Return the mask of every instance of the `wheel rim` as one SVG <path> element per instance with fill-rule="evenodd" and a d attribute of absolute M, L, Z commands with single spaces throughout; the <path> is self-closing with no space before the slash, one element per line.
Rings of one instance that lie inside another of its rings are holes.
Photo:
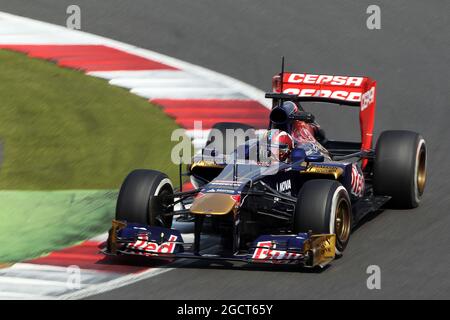
<path fill-rule="evenodd" d="M 159 213 L 157 217 L 155 222 L 154 220 L 154 224 L 158 226 L 171 228 L 170 227 L 170 222 L 172 218 L 171 216 L 161 217 Z M 158 212 L 162 212 L 165 205 L 167 205 L 168 204 L 160 203 L 156 203 L 154 202 L 149 204 L 149 210 L 148 214 L 150 218 L 150 215 L 151 217 L 150 210 L 155 210 Z M 163 187 L 158 194 L 158 196 L 162 196 L 171 194 L 173 193 L 170 187 Z"/>
<path fill-rule="evenodd" d="M 416 176 L 417 182 L 417 186 L 419 195 L 422 195 L 425 187 L 426 177 L 426 151 L 424 146 L 423 145 L 420 149 L 418 157 L 418 163 L 417 178 Z"/>
<path fill-rule="evenodd" d="M 349 238 L 351 226 L 350 223 L 350 208 L 346 200 L 341 198 L 337 205 L 336 211 L 335 226 L 335 233 L 338 241 L 343 244 L 347 242 Z"/>

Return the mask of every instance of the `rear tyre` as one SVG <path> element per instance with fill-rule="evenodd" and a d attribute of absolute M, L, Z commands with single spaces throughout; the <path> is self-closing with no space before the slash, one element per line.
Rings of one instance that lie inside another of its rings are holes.
<path fill-rule="evenodd" d="M 316 234 L 326 233 L 327 234 L 336 234 L 336 255 L 341 256 L 347 245 L 350 238 L 351 227 L 352 223 L 352 209 L 351 204 L 347 190 L 338 181 L 318 179 L 307 181 L 303 186 L 299 192 L 295 211 L 294 222 L 294 233 L 311 231 Z"/>
<path fill-rule="evenodd" d="M 390 203 L 399 208 L 413 208 L 418 206 L 424 191 L 426 180 L 426 176 L 427 158 L 425 140 L 416 132 L 397 130 L 399 131 L 384 131 L 380 136 L 377 142 L 376 149 L 376 155 L 374 163 L 374 176 L 373 180 L 374 192 L 377 195 L 392 196 Z"/>
<path fill-rule="evenodd" d="M 161 216 L 164 212 L 164 206 L 170 203 L 164 203 L 161 196 L 173 194 L 173 187 L 171 182 L 167 175 L 158 171 L 150 170 L 141 170 L 133 170 L 125 179 L 121 187 L 117 201 L 116 212 L 116 219 L 134 223 L 146 224 L 152 226 L 159 226 L 171 228 L 173 216 Z"/>

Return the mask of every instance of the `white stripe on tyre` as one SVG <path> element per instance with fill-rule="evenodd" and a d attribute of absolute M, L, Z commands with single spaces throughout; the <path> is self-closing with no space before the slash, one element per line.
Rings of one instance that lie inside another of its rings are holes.
<path fill-rule="evenodd" d="M 417 182 L 418 178 L 419 160 L 420 151 L 423 145 L 424 146 L 425 145 L 425 141 L 423 138 L 419 141 L 418 146 L 418 147 L 416 151 L 415 167 L 414 180 L 414 193 L 416 202 L 418 203 L 420 202 L 420 198 L 418 188 Z M 425 173 L 426 171 L 427 161 L 427 157 L 425 153 Z M 425 151 L 426 153 L 426 148 Z"/>
<path fill-rule="evenodd" d="M 335 191 L 333 195 L 331 207 L 330 220 L 329 231 L 330 229 L 330 234 L 335 234 L 335 225 L 336 213 L 336 209 L 339 193 L 343 190 L 346 194 L 347 192 L 347 191 L 343 186 L 339 186 Z M 341 253 L 336 246 L 336 252 L 337 254 L 341 254 Z"/>
<path fill-rule="evenodd" d="M 162 188 L 165 184 L 169 184 L 173 190 L 173 185 L 170 179 L 168 178 L 166 178 L 162 180 L 159 184 L 155 191 L 154 196 L 157 196 Z"/>

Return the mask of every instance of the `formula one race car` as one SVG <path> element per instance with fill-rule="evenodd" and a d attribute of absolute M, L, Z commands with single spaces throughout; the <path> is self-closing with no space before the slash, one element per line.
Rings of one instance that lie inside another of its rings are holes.
<path fill-rule="evenodd" d="M 267 130 L 258 133 L 249 126 L 235 123 L 220 123 L 214 126 L 205 148 L 195 156 L 187 171 L 195 189 L 188 191 L 174 191 L 173 184 L 164 173 L 151 170 L 135 170 L 126 177 L 119 194 L 116 211 L 105 254 L 128 254 L 162 258 L 187 258 L 238 261 L 252 263 L 293 263 L 308 267 L 323 266 L 342 254 L 349 241 L 352 229 L 362 218 L 386 205 L 401 208 L 413 208 L 418 206 L 425 188 L 426 172 L 426 147 L 424 139 L 417 133 L 409 131 L 384 131 L 372 150 L 372 135 L 374 124 L 376 82 L 366 77 L 318 75 L 281 72 L 273 78 L 273 92 L 265 95 L 274 101 Z M 311 113 L 304 111 L 301 103 L 305 101 L 332 103 L 358 107 L 360 111 L 361 142 L 334 141 L 327 138 Z M 194 243 L 184 243 L 181 232 L 172 228 L 173 217 L 194 223 Z M 222 240 L 216 253 L 202 252 L 200 237 L 205 233 L 212 233 Z M 233 146 L 231 151 L 221 147 L 226 139 L 217 139 L 237 129 L 246 133 L 244 141 Z"/>

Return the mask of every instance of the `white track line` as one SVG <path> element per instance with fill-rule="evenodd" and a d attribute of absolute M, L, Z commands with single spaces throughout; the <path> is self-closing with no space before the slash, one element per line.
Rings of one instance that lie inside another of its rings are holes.
<path fill-rule="evenodd" d="M 87 76 L 88 75 L 101 78 L 110 80 L 113 79 L 150 79 L 202 79 L 202 78 L 193 74 L 183 71 L 179 71 L 169 70 L 171 71 L 163 70 L 137 70 L 135 71 L 95 71 L 87 72 Z"/>
<path fill-rule="evenodd" d="M 230 88 L 217 88 L 196 87 L 192 88 L 133 88 L 130 92 L 145 98 L 150 99 L 180 99 L 184 100 L 189 99 L 223 99 L 227 100 L 244 99 L 248 99 L 248 98 L 234 89 Z"/>
<path fill-rule="evenodd" d="M 67 281 L 70 274 L 67 267 L 44 265 L 25 263 L 18 263 L 8 268 L 0 269 L 0 300 L 7 299 L 78 299 L 111 290 L 119 286 L 123 286 L 173 270 L 175 267 L 187 264 L 193 261 L 183 259 L 177 261 L 169 267 L 162 267 L 152 268 L 140 273 L 124 275 L 122 273 L 108 272 L 86 269 L 80 269 L 80 289 L 73 289 L 67 286 Z M 193 224 L 174 221 L 174 227 L 182 232 L 183 240 L 187 243 L 192 243 L 194 239 L 194 235 L 192 231 Z M 209 236 L 204 236 L 202 241 L 206 247 L 211 242 Z M 107 234 L 103 234 L 95 238 L 99 241 L 106 240 Z"/>
<path fill-rule="evenodd" d="M 17 263 L 9 268 L 1 270 L 0 275 L 8 278 L 35 279 L 40 275 L 39 279 L 58 282 L 66 282 L 70 270 L 66 267 L 47 265 L 34 264 L 30 263 Z M 94 270 L 84 269 L 80 269 L 82 283 L 87 284 L 94 284 L 111 280 L 112 278 L 117 277 L 120 273 L 109 272 L 105 272 Z"/>
<path fill-rule="evenodd" d="M 0 287 L 5 284 L 10 285 L 16 286 L 20 285 L 43 286 L 47 287 L 52 286 L 60 287 L 64 287 L 68 284 L 66 282 L 62 282 L 51 280 L 45 280 L 37 279 L 25 278 L 11 277 L 4 276 L 0 277 Z"/>
<path fill-rule="evenodd" d="M 168 272 L 174 270 L 174 268 L 155 268 L 136 274 L 129 274 L 107 282 L 100 284 L 91 286 L 85 289 L 79 290 L 75 292 L 71 293 L 64 294 L 58 297 L 58 299 L 65 300 L 81 299 L 90 296 L 106 292 L 146 279 Z"/>
<path fill-rule="evenodd" d="M 46 298 L 50 297 L 54 299 L 64 294 L 79 290 L 70 287 L 68 281 L 73 274 L 68 268 L 59 266 L 43 265 L 24 263 L 19 263 L 8 268 L 0 270 L 0 292 L 4 293 L 0 298 L 1 299 L 9 297 L 14 298 L 33 299 Z M 123 275 L 119 273 L 109 272 L 103 272 L 95 270 L 83 269 L 79 269 L 79 277 L 81 289 L 85 289 L 95 285 L 99 285 L 118 278 Z M 5 295 L 6 291 L 10 295 Z"/>
<path fill-rule="evenodd" d="M 0 300 L 52 300 L 56 298 L 51 296 L 38 295 L 26 293 L 21 293 L 4 291 L 0 291 Z"/>
<path fill-rule="evenodd" d="M 179 89 L 180 87 L 187 88 L 195 87 L 208 89 L 209 88 L 221 88 L 220 84 L 219 84 L 195 77 L 187 78 L 175 79 L 156 77 L 150 78 L 125 78 L 113 79 L 108 82 L 112 85 L 120 86 L 122 87 L 131 89 L 136 88 L 157 88 L 155 89 L 164 88 L 168 88 Z"/>
<path fill-rule="evenodd" d="M 58 297 L 58 299 L 63 300 L 67 300 L 82 299 L 91 296 L 106 292 L 125 286 L 147 279 L 157 276 L 170 271 L 173 271 L 182 266 L 186 266 L 194 263 L 198 260 L 190 259 L 181 259 L 170 264 L 171 267 L 154 268 L 137 274 L 131 274 L 112 280 L 108 282 L 96 285 L 90 286 L 88 288 L 76 291 L 76 292 L 65 294 Z M 212 246 L 204 251 L 206 252 L 217 250 L 217 246 Z"/>

